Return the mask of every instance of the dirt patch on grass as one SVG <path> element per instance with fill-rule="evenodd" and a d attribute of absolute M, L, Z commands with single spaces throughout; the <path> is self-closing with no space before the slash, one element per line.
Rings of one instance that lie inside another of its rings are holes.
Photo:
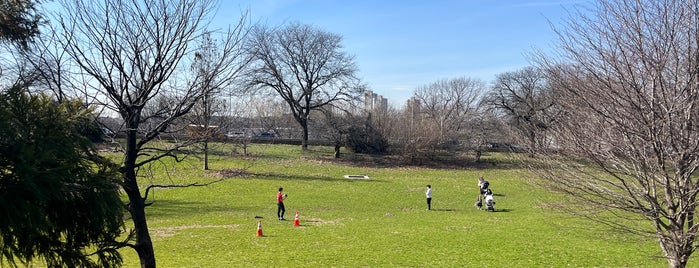
<path fill-rule="evenodd" d="M 220 178 L 224 178 L 243 177 L 249 177 L 254 176 L 245 169 L 221 169 L 223 170 L 218 170 L 207 173 L 208 176 Z"/>
<path fill-rule="evenodd" d="M 150 228 L 151 236 L 154 238 L 163 238 L 170 237 L 175 235 L 179 232 L 185 230 L 193 229 L 212 228 L 218 228 L 227 229 L 231 230 L 239 228 L 239 225 L 202 225 L 194 224 L 196 225 L 178 226 L 162 227 Z"/>
<path fill-rule="evenodd" d="M 345 220 L 346 219 L 326 220 L 318 218 L 312 218 L 304 221 L 309 225 L 321 226 L 324 225 L 343 225 L 345 224 L 341 222 Z"/>
<path fill-rule="evenodd" d="M 446 226 L 445 229 L 449 231 L 458 231 L 469 232 L 473 230 L 474 229 L 470 226 Z"/>

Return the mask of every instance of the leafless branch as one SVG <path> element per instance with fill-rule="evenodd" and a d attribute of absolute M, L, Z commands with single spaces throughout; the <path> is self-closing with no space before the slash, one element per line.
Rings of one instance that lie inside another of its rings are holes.
<path fill-rule="evenodd" d="M 227 178 L 220 178 L 213 181 L 208 182 L 204 183 L 198 183 L 198 182 L 186 184 L 179 185 L 177 184 L 166 184 L 168 185 L 161 184 L 157 184 L 149 185 L 145 190 L 143 199 L 146 200 L 151 189 L 160 188 L 182 188 L 195 187 L 199 187 L 208 186 L 222 181 L 226 179 Z"/>

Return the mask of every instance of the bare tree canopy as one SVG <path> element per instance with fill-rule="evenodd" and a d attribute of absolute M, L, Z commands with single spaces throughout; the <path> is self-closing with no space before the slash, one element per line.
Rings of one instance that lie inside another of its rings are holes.
<path fill-rule="evenodd" d="M 548 180 L 547 184 L 576 198 L 578 204 L 591 205 L 576 207 L 577 212 L 618 228 L 647 234 L 657 238 L 670 267 L 685 267 L 696 247 L 696 237 L 699 226 L 696 216 L 699 179 L 696 174 L 699 162 L 699 0 L 636 1 L 632 0 L 599 1 L 593 9 L 579 12 L 568 21 L 566 29 L 559 29 L 560 45 L 557 55 L 541 58 L 559 95 L 558 99 L 566 114 L 552 133 L 563 158 L 551 155 L 550 169 L 538 169 Z M 647 225 L 625 226 L 629 218 L 642 220 Z M 570 159 L 582 159 L 585 164 L 575 163 Z"/>
<path fill-rule="evenodd" d="M 438 138 L 438 142 L 442 143 L 460 139 L 469 133 L 464 133 L 467 127 L 470 117 L 475 115 L 475 110 L 486 85 L 479 80 L 462 77 L 461 78 L 445 79 L 434 82 L 428 85 L 419 87 L 414 93 L 415 99 L 420 102 L 421 112 L 432 127 L 427 128 L 432 129 L 431 133 L 436 133 Z"/>
<path fill-rule="evenodd" d="M 516 71 L 503 73 L 497 76 L 494 82 L 491 90 L 485 98 L 485 102 L 491 109 L 495 109 L 507 119 L 520 134 L 526 146 L 532 149 L 542 147 L 546 147 L 548 143 L 545 138 L 544 132 L 555 122 L 556 116 L 558 110 L 555 106 L 553 91 L 543 71 L 535 67 L 526 67 Z"/>
<path fill-rule="evenodd" d="M 303 130 L 302 147 L 305 151 L 308 143 L 308 121 L 310 112 L 332 103 L 348 101 L 361 95 L 362 88 L 356 75 L 357 67 L 353 57 L 342 51 L 342 37 L 337 34 L 326 32 L 308 25 L 294 23 L 282 28 L 272 29 L 261 26 L 254 28 L 248 47 L 253 59 L 252 67 L 247 75 L 249 79 L 250 86 L 273 90 L 288 104 L 292 114 Z"/>
<path fill-rule="evenodd" d="M 213 139 L 218 135 L 222 135 L 221 130 L 224 129 L 224 120 L 215 120 L 217 116 L 220 119 L 228 108 L 223 98 L 226 87 L 231 86 L 233 79 L 248 62 L 242 46 L 232 52 L 228 51 L 221 51 L 219 41 L 214 39 L 211 33 L 205 33 L 201 38 L 198 50 L 194 55 L 194 61 L 191 66 L 191 71 L 195 73 L 193 77 L 201 77 L 201 81 L 197 85 L 202 93 L 201 99 L 192 109 L 189 116 L 188 115 L 190 124 L 195 125 L 196 138 L 201 140 L 200 144 L 203 155 L 203 170 L 209 170 L 209 141 Z M 224 66 L 220 60 L 221 56 L 228 52 L 230 58 L 239 60 L 239 64 L 228 64 Z M 221 68 L 228 68 L 227 75 L 221 78 Z M 238 89 L 230 89 L 228 93 L 229 98 L 232 98 L 233 93 Z M 243 42 L 242 38 L 237 41 Z"/>
<path fill-rule="evenodd" d="M 145 209 L 148 190 L 141 194 L 138 171 L 147 164 L 165 157 L 174 157 L 178 148 L 196 142 L 191 140 L 182 143 L 154 146 L 150 144 L 160 136 L 172 132 L 178 121 L 191 110 L 194 105 L 211 92 L 226 87 L 232 80 L 245 62 L 240 56 L 241 43 L 245 35 L 245 14 L 241 19 L 234 28 L 221 35 L 216 57 L 207 62 L 206 72 L 195 72 L 193 77 L 185 75 L 196 57 L 197 48 L 196 43 L 204 33 L 210 33 L 206 28 L 216 2 L 212 0 L 142 1 L 93 1 L 65 0 L 61 2 L 66 11 L 59 17 L 61 35 L 59 40 L 78 68 L 85 85 L 83 96 L 112 111 L 123 119 L 125 125 L 120 130 L 126 137 L 123 160 L 121 164 L 122 186 L 129 199 L 127 208 L 133 222 L 135 241 L 130 246 L 137 252 L 143 267 L 155 267 L 155 257 L 146 219 Z"/>

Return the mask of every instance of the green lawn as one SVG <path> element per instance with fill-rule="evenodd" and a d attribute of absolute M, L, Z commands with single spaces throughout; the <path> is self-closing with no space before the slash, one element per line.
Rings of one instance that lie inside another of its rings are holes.
<path fill-rule="evenodd" d="M 555 197 L 526 183 L 528 172 L 509 165 L 499 164 L 487 169 L 451 169 L 362 167 L 332 160 L 330 148 L 312 147 L 313 152 L 305 156 L 300 155 L 298 146 L 260 145 L 251 147 L 254 157 L 248 159 L 214 156 L 211 160 L 212 171 L 203 172 L 197 159 L 166 168 L 155 166 L 156 182 L 190 183 L 211 181 L 218 178 L 221 170 L 248 167 L 249 176 L 234 177 L 206 187 L 158 189 L 152 193 L 154 204 L 146 209 L 159 267 L 414 267 L 667 267 L 666 261 L 659 257 L 660 251 L 657 242 L 624 234 L 615 234 L 586 221 L 553 212 L 546 207 Z M 478 211 L 473 205 L 477 195 L 477 179 L 484 175 L 496 194 L 497 212 Z M 286 221 L 277 221 L 275 197 L 278 186 L 288 192 Z M 126 267 L 139 267 L 138 258 L 133 250 L 123 249 Z M 433 186 L 433 211 L 426 211 L 424 192 L 426 183 Z M 347 174 L 366 174 L 369 180 L 353 180 L 342 178 Z M 262 216 L 263 237 L 256 237 L 257 222 L 256 215 Z M 503 155 L 484 155 L 487 161 L 499 162 L 505 160 Z M 301 226 L 293 227 L 294 214 L 299 211 Z"/>

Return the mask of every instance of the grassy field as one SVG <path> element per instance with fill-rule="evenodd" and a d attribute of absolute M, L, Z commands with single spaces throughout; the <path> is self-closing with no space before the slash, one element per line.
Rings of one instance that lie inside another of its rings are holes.
<path fill-rule="evenodd" d="M 228 176 L 226 171 L 247 168 L 248 175 L 231 177 L 213 185 L 202 187 L 158 189 L 152 193 L 154 204 L 146 209 L 159 267 L 476 267 L 667 267 L 666 261 L 658 257 L 660 253 L 657 242 L 597 228 L 589 222 L 554 212 L 547 208 L 555 197 L 526 183 L 527 172 L 507 163 L 504 155 L 484 155 L 485 160 L 496 163 L 489 168 L 442 169 L 370 166 L 359 166 L 348 161 L 336 161 L 331 158 L 331 148 L 311 147 L 312 152 L 302 157 L 299 146 L 260 145 L 251 148 L 252 158 L 217 156 L 211 158 L 211 171 L 201 171 L 200 163 L 196 158 L 167 168 L 156 166 L 153 181 L 159 183 L 180 183 L 205 182 Z M 478 211 L 473 205 L 477 195 L 477 179 L 484 175 L 495 193 L 497 212 Z M 286 221 L 277 221 L 275 197 L 278 187 L 283 187 L 288 195 Z M 139 267 L 138 258 L 133 250 L 124 249 L 125 267 Z M 433 186 L 433 211 L 426 211 L 424 191 L 426 183 Z M 364 174 L 371 178 L 366 180 L 350 180 L 342 177 L 348 174 Z M 255 236 L 258 220 L 254 216 L 262 216 L 263 237 Z M 299 211 L 301 227 L 292 226 L 295 211 Z"/>

